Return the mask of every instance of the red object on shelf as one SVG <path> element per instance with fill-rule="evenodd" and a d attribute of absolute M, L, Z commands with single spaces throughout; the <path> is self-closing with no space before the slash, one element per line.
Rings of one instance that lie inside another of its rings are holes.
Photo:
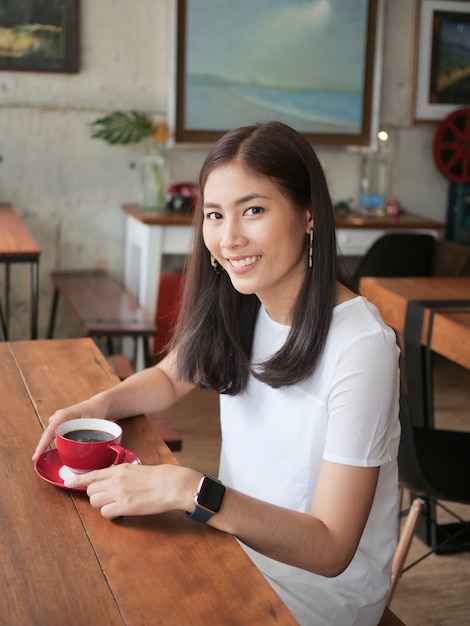
<path fill-rule="evenodd" d="M 171 185 L 167 188 L 167 193 L 173 193 L 188 197 L 190 200 L 190 210 L 192 211 L 196 208 L 198 199 L 199 191 L 199 187 L 197 183 L 187 182 L 183 182 L 179 183 L 175 183 Z"/>

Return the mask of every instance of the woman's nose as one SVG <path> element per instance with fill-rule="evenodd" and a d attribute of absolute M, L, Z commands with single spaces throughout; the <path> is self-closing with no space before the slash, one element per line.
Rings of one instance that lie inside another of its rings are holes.
<path fill-rule="evenodd" d="M 220 247 L 228 249 L 236 247 L 241 246 L 246 242 L 246 238 L 243 233 L 242 229 L 239 223 L 235 220 L 226 220 L 224 227 L 223 234 L 220 243 Z"/>

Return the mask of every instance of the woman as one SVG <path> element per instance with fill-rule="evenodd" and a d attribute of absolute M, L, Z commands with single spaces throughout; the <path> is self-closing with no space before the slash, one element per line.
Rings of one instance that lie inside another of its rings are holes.
<path fill-rule="evenodd" d="M 87 485 L 91 504 L 106 517 L 152 514 L 177 509 L 188 512 L 193 518 L 235 536 L 301 624 L 377 624 L 382 614 L 388 589 L 397 526 L 398 352 L 393 332 L 383 323 L 375 308 L 347 288 L 338 274 L 333 211 L 325 177 L 314 151 L 300 134 L 280 122 L 270 122 L 232 130 L 214 145 L 203 165 L 200 177 L 201 201 L 180 318 L 170 353 L 162 362 L 81 403 L 54 413 L 33 458 L 46 449 L 58 424 L 67 419 L 92 416 L 114 419 L 166 408 L 197 386 L 218 390 L 221 395 L 222 445 L 219 480 L 185 467 L 121 465 L 79 476 L 67 486 Z"/>

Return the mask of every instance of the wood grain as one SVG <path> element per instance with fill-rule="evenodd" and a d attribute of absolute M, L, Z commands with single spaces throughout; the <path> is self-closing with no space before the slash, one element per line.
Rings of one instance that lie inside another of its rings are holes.
<path fill-rule="evenodd" d="M 42 430 L 30 398 L 19 374 L 17 365 L 7 343 L 0 343 L 0 441 L 1 451 L 0 458 L 2 475 L 0 502 L 1 519 L 0 548 L 1 561 L 0 574 L 0 622 L 14 626 L 29 624 L 119 624 L 123 623 L 91 544 L 86 539 L 81 521 L 77 514 L 69 492 L 55 488 L 39 479 L 33 471 L 31 456 Z M 93 602 L 90 602 L 90 589 L 93 589 Z"/>
<path fill-rule="evenodd" d="M 449 302 L 470 301 L 470 277 L 386 278 L 376 278 L 368 277 L 361 279 L 360 286 L 361 293 L 378 308 L 384 321 L 400 334 L 404 333 L 407 306 L 409 301 L 434 301 Z M 470 307 L 442 307 L 425 307 L 423 329 L 421 338 L 422 344 L 426 345 L 430 310 L 434 311 L 434 316 L 431 349 L 435 352 L 470 370 Z"/>
<path fill-rule="evenodd" d="M 37 244 L 23 223 L 13 210 L 10 204 L 0 203 L 0 221 L 1 225 L 0 232 L 0 260 L 8 260 L 12 261 L 20 259 L 24 261 L 29 259 L 36 260 L 40 257 L 41 251 Z"/>
<path fill-rule="evenodd" d="M 120 283 L 106 272 L 97 270 L 84 270 L 65 272 L 52 272 L 51 277 L 55 288 L 59 292 L 82 327 L 84 334 L 88 336 L 113 336 L 150 337 L 156 334 L 157 329 L 153 322 L 148 319 L 142 308 L 138 306 L 137 299 L 131 293 L 124 289 Z"/>
<path fill-rule="evenodd" d="M 168 625 L 220 623 L 226 625 L 296 624 L 294 618 L 232 537 L 189 520 L 184 512 L 172 512 L 162 515 L 120 518 L 114 521 L 105 520 L 89 503 L 86 494 L 57 488 L 40 480 L 33 472 L 30 457 L 43 425 L 57 408 L 79 401 L 118 382 L 105 358 L 89 338 L 66 340 L 45 340 L 0 344 L 0 361 L 3 375 L 0 379 L 0 396 L 9 398 L 2 409 L 2 470 L 10 479 L 3 480 L 2 509 L 6 509 L 0 556 L 3 564 L 0 582 L 11 592 L 1 594 L 0 613 L 9 626 L 31 623 L 83 625 L 87 623 L 141 625 L 160 623 Z M 178 463 L 143 415 L 121 421 L 124 431 L 123 445 L 137 453 L 146 464 Z"/>

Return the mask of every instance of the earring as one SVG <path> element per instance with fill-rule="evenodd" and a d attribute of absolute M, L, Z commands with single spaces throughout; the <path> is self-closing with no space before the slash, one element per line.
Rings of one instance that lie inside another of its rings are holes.
<path fill-rule="evenodd" d="M 308 255 L 308 267 L 311 268 L 313 267 L 313 254 L 314 236 L 314 232 L 312 227 L 309 234 Z"/>
<path fill-rule="evenodd" d="M 214 270 L 216 274 L 221 274 L 221 267 L 214 255 L 211 252 L 210 257 L 210 261 L 211 265 Z"/>

